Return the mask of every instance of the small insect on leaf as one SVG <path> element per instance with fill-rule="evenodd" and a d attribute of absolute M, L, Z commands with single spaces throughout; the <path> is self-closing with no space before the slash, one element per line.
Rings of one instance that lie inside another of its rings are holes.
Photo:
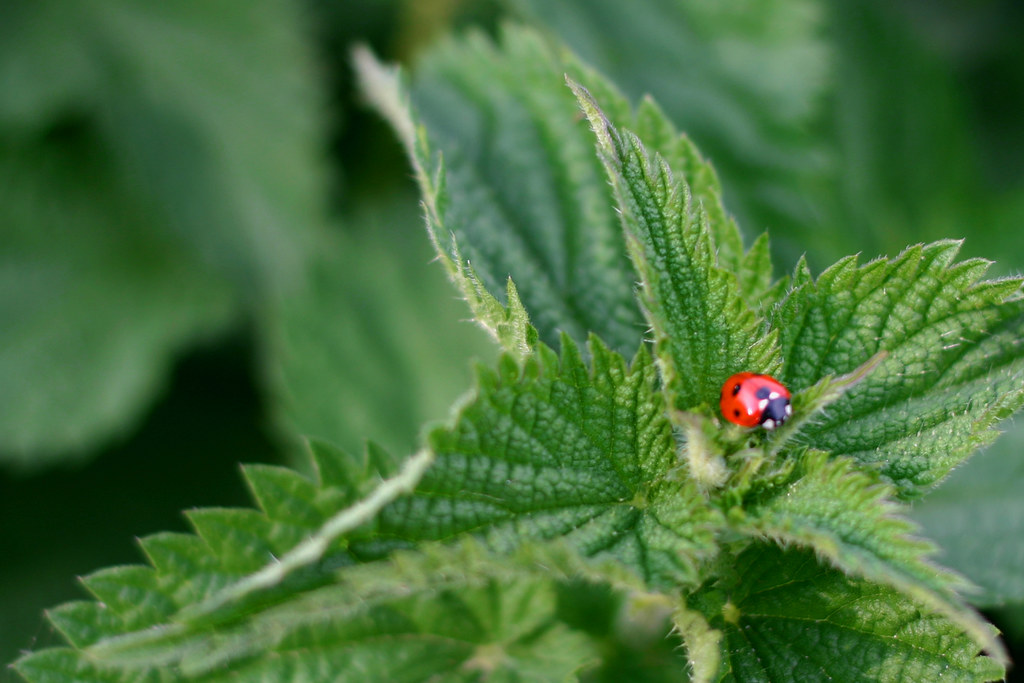
<path fill-rule="evenodd" d="M 785 386 L 770 376 L 748 372 L 741 372 L 731 376 L 722 387 L 720 402 L 721 411 L 726 420 L 745 427 L 755 427 L 759 425 L 770 431 L 785 422 L 792 413 L 790 392 Z"/>

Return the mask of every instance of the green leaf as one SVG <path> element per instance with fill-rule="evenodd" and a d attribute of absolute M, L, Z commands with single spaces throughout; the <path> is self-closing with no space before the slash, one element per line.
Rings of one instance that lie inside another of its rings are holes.
<path fill-rule="evenodd" d="M 518 576 L 550 595 L 552 581 L 584 578 L 622 588 L 699 584 L 698 567 L 713 555 L 714 509 L 675 472 L 677 449 L 650 355 L 642 350 L 631 367 L 620 356 L 592 339 L 589 366 L 567 336 L 560 358 L 543 345 L 522 364 L 506 355 L 495 372 L 481 370 L 476 393 L 465 401 L 451 425 L 433 430 L 428 446 L 376 487 L 369 484 L 394 466 L 375 449 L 356 459 L 318 443 L 312 448 L 320 475 L 315 482 L 284 468 L 250 465 L 244 473 L 262 510 L 205 509 L 189 513 L 198 535 L 162 534 L 142 540 L 154 568 L 124 567 L 104 570 L 84 579 L 98 602 L 74 602 L 52 611 L 52 621 L 83 654 L 75 666 L 98 670 L 168 668 L 185 675 L 214 675 L 227 666 L 252 676 L 273 675 L 282 660 L 335 672 L 363 666 L 389 680 L 402 680 L 395 663 L 408 660 L 411 681 L 442 671 L 514 670 L 570 674 L 594 658 L 591 644 L 554 621 L 554 599 L 541 626 L 527 618 L 535 609 L 508 604 L 500 614 L 523 614 L 521 621 L 510 616 L 503 632 L 474 620 L 457 627 L 475 635 L 454 637 L 452 611 L 478 613 L 482 606 L 528 599 L 507 587 Z M 446 541 L 473 533 L 481 536 L 492 550 L 474 561 L 474 545 L 394 556 L 394 545 L 436 539 Z M 398 633 L 408 645 L 402 657 L 382 657 L 373 645 Z M 56 656 L 46 651 L 20 659 L 18 667 L 31 680 L 35 666 Z M 550 538 L 567 548 L 543 551 L 530 543 Z"/>
<path fill-rule="evenodd" d="M 12 12 L 3 27 L 0 69 L 8 96 L 0 107 L 0 122 L 10 132 L 46 146 L 46 131 L 84 126 L 101 139 L 107 161 L 117 173 L 123 192 L 148 198 L 157 233 L 185 241 L 196 250 L 197 259 L 251 286 L 282 285 L 294 276 L 306 254 L 308 238 L 317 222 L 321 176 L 314 149 L 319 139 L 311 53 L 302 42 L 301 12 L 285 0 L 236 1 L 214 6 L 179 4 L 143 5 L 117 0 L 99 6 L 83 1 L 44 0 Z"/>
<path fill-rule="evenodd" d="M 529 32 L 508 28 L 500 48 L 475 35 L 442 48 L 421 71 L 415 115 L 397 78 L 362 52 L 357 58 L 367 94 L 400 131 L 417 171 L 435 246 L 480 321 L 507 349 L 495 369 L 480 368 L 473 392 L 458 403 L 449 422 L 427 432 L 423 449 L 401 463 L 374 446 L 357 458 L 314 440 L 317 480 L 278 467 L 252 466 L 244 471 L 260 510 L 208 509 L 187 513 L 196 534 L 162 534 L 142 541 L 153 567 L 111 567 L 83 579 L 96 600 L 55 608 L 51 621 L 80 652 L 49 650 L 21 658 L 16 666 L 29 680 L 266 679 L 319 680 L 358 675 L 377 680 L 571 680 L 602 655 L 593 676 L 615 681 L 616 657 L 636 660 L 671 617 L 690 651 L 693 679 L 949 678 L 987 681 L 1004 673 L 992 631 L 956 596 L 957 581 L 928 562 L 931 545 L 916 539 L 891 486 L 864 454 L 837 455 L 813 448 L 829 428 L 846 429 L 858 416 L 834 420 L 855 398 L 871 409 L 888 410 L 886 383 L 931 361 L 917 343 L 956 332 L 965 352 L 953 358 L 938 387 L 982 387 L 991 359 L 1000 372 L 996 394 L 973 393 L 963 407 L 982 431 L 1017 406 L 1019 316 L 1018 282 L 980 284 L 980 263 L 953 266 L 947 245 L 920 248 L 920 270 L 897 260 L 888 280 L 899 301 L 882 307 L 858 286 L 892 264 L 857 270 L 850 262 L 816 284 L 803 266 L 790 282 L 772 284 L 766 236 L 745 252 L 737 227 L 724 209 L 716 175 L 651 100 L 635 111 L 603 79 L 593 78 L 594 97 L 574 87 L 598 138 L 599 158 L 580 152 L 589 138 L 566 90 L 547 85 L 578 66 Z M 784 361 L 797 392 L 793 421 L 774 433 L 725 428 L 710 414 L 724 375 L 738 369 L 777 370 Z M 603 162 L 612 182 L 655 341 L 654 354 L 640 340 L 628 261 L 599 259 L 613 244 L 604 219 L 615 214 L 599 172 Z M 851 340 L 842 354 L 829 355 L 850 324 L 883 340 L 863 358 Z M 592 610 L 566 610 L 567 585 L 613 595 Z M 944 328 L 941 310 L 965 306 L 960 328 Z M 656 661 L 681 679 L 682 662 L 658 649 Z M 631 322 L 592 307 L 595 302 L 627 306 Z M 800 327 L 821 313 L 833 337 Z M 899 328 L 871 327 L 879 309 L 891 313 Z M 581 241 L 593 249 L 586 264 L 570 260 Z M 916 410 L 930 398 L 922 384 L 909 401 Z M 599 219 L 594 240 L 583 232 L 590 212 Z M 707 455 L 704 474 L 693 468 L 697 446 Z M 596 327 L 614 346 L 591 334 L 586 350 L 577 342 Z M 766 538 L 801 553 L 762 546 Z M 838 398 L 818 422 L 816 409 Z M 559 337 L 560 354 L 543 342 Z M 638 348 L 631 364 L 620 351 Z"/>
<path fill-rule="evenodd" d="M 609 200 L 609 193 L 586 130 L 579 125 L 572 95 L 562 86 L 562 74 L 582 68 L 532 32 L 506 27 L 498 47 L 476 32 L 459 41 L 446 41 L 422 60 L 410 98 L 395 72 L 386 70 L 364 51 L 356 54 L 364 94 L 393 126 L 410 155 L 423 196 L 429 228 L 438 252 L 481 324 L 507 349 L 523 352 L 532 346 L 524 309 L 530 311 L 541 339 L 552 346 L 563 331 L 582 343 L 592 331 L 620 352 L 632 352 L 642 337 L 644 326 L 633 295 L 634 273 L 621 247 L 621 230 Z M 495 297 L 504 291 L 511 275 L 518 287 L 500 303 Z"/>
<path fill-rule="evenodd" d="M 530 347 L 524 333 L 506 334 L 501 330 L 523 326 L 488 297 L 503 288 L 502 277 L 511 272 L 526 307 L 543 340 L 552 345 L 557 329 L 568 333 L 580 342 L 590 330 L 621 353 L 633 349 L 643 328 L 630 293 L 634 276 L 622 256 L 619 229 L 585 133 L 572 120 L 571 96 L 554 88 L 553 79 L 565 72 L 583 73 L 618 121 L 636 128 L 691 187 L 694 211 L 703 206 L 722 266 L 741 273 L 743 294 L 759 304 L 772 272 L 765 241 L 745 257 L 738 229 L 722 207 L 720 186 L 712 169 L 650 100 L 631 113 L 629 104 L 612 86 L 565 54 L 558 54 L 533 33 L 508 27 L 498 48 L 476 34 L 459 43 L 447 43 L 423 61 L 412 95 L 417 111 L 411 111 L 397 79 L 363 53 L 357 60 L 367 95 L 398 132 L 412 158 L 425 200 L 430 227 L 437 246 L 478 318 L 510 350 Z"/>
<path fill-rule="evenodd" d="M 598 104 L 582 86 L 569 82 L 596 134 L 599 151 L 614 189 L 626 233 L 629 251 L 642 280 L 640 297 L 654 333 L 655 351 L 661 364 L 664 381 L 675 408 L 683 410 L 717 402 L 723 382 L 740 369 L 772 373 L 781 361 L 774 337 L 742 298 L 736 276 L 719 265 L 714 234 L 733 237 L 725 249 L 723 259 L 737 265 L 743 257 L 735 227 L 718 205 L 717 186 L 709 170 L 699 170 L 702 162 L 686 141 L 678 137 L 672 158 L 650 152 L 636 135 L 618 129 L 599 109 Z M 684 175 L 668 164 L 682 160 L 692 168 Z M 686 180 L 694 176 L 701 194 L 693 194 Z M 659 115 L 648 107 L 644 119 L 655 119 Z M 759 281 L 761 276 L 751 276 L 750 281 Z"/>
<path fill-rule="evenodd" d="M 480 369 L 476 393 L 462 405 L 452 426 L 435 429 L 427 440 L 437 459 L 412 496 L 397 501 L 383 511 L 373 535 L 385 540 L 370 540 L 365 547 L 353 543 L 354 552 L 376 554 L 396 543 L 449 538 L 467 532 L 482 534 L 494 548 L 513 548 L 526 539 L 564 539 L 585 555 L 611 556 L 655 585 L 694 582 L 700 563 L 714 551 L 711 533 L 717 518 L 690 480 L 675 472 L 677 448 L 657 383 L 656 369 L 648 353 L 642 349 L 631 366 L 593 338 L 590 345 L 591 367 L 587 367 L 574 343 L 565 336 L 560 358 L 543 346 L 521 365 L 506 355 L 496 372 Z"/>
<path fill-rule="evenodd" d="M 849 373 L 839 376 L 827 375 L 812 386 L 797 393 L 792 397 L 791 406 L 793 415 L 774 429 L 769 452 L 774 455 L 787 448 L 791 448 L 793 437 L 809 424 L 813 424 L 818 418 L 820 413 L 860 383 L 874 371 L 888 355 L 888 351 L 880 351 Z"/>
<path fill-rule="evenodd" d="M 660 155 L 678 178 L 684 180 L 689 192 L 689 201 L 705 213 L 704 220 L 711 236 L 718 267 L 737 276 L 741 297 L 752 307 L 766 307 L 771 301 L 765 300 L 772 278 L 772 268 L 767 233 L 762 233 L 748 252 L 744 253 L 741 234 L 735 221 L 723 205 L 721 184 L 712 164 L 700 155 L 695 145 L 686 134 L 681 134 L 653 99 L 649 95 L 642 100 L 632 120 L 626 116 L 613 114 L 608 117 L 615 125 L 632 127 L 647 149 Z M 603 92 L 598 95 L 603 103 L 608 99 L 622 99 L 617 93 Z M 613 104 L 612 112 L 629 107 L 623 102 Z"/>
<path fill-rule="evenodd" d="M 985 452 L 959 468 L 935 491 L 914 505 L 910 515 L 941 548 L 939 559 L 946 565 L 965 575 L 982 589 L 981 593 L 969 595 L 970 601 L 980 607 L 994 607 L 1016 602 L 1024 602 L 1024 501 L 1020 494 L 1024 484 L 1024 432 L 1018 423 Z"/>
<path fill-rule="evenodd" d="M 83 583 L 98 602 L 72 602 L 50 611 L 50 619 L 74 646 L 85 647 L 132 633 L 161 632 L 176 638 L 191 623 L 210 625 L 258 605 L 287 599 L 291 593 L 324 583 L 325 570 L 317 564 L 326 558 L 329 567 L 353 563 L 344 548 L 336 543 L 338 538 L 365 523 L 385 505 L 410 489 L 433 459 L 427 450 L 408 460 L 400 471 L 386 481 L 370 455 L 360 460 L 323 446 L 314 446 L 314 458 L 321 475 L 316 483 L 285 467 L 248 466 L 244 473 L 262 510 L 205 508 L 188 513 L 198 535 L 164 533 L 147 537 L 140 542 L 153 567 L 130 566 L 105 569 L 84 578 Z M 349 476 L 343 488 L 334 483 L 333 473 L 344 470 Z"/>
<path fill-rule="evenodd" d="M 979 655 L 977 645 L 948 620 L 922 610 L 920 605 L 888 587 L 849 577 L 836 570 L 820 566 L 809 551 L 781 550 L 768 545 L 751 547 L 730 561 L 722 577 L 711 582 L 687 600 L 688 609 L 701 611 L 720 635 L 719 650 L 721 665 L 716 677 L 697 679 L 729 682 L 853 680 L 890 681 L 993 681 L 1002 679 L 1006 670 L 995 660 Z"/>
<path fill-rule="evenodd" d="M 246 476 L 263 510 L 231 509 L 202 509 L 188 514 L 199 535 L 161 534 L 142 539 L 142 546 L 154 567 L 128 566 L 101 570 L 82 580 L 97 602 L 71 602 L 48 613 L 53 624 L 78 648 L 111 648 L 110 643 L 148 643 L 150 654 L 167 651 L 166 643 L 153 650 L 153 641 L 170 643 L 173 658 L 199 656 L 207 646 L 189 641 L 188 634 L 250 614 L 255 609 L 282 602 L 328 581 L 332 569 L 352 563 L 343 548 L 335 544 L 339 537 L 364 523 L 385 505 L 412 487 L 433 458 L 427 450 L 409 460 L 398 474 L 378 485 L 348 507 L 332 507 L 325 503 L 351 500 L 351 493 L 366 490 L 368 482 L 380 478 L 379 456 L 366 457 L 359 468 L 357 460 L 319 446 L 314 457 L 325 473 L 318 484 L 284 468 L 253 466 L 246 469 Z M 349 478 L 347 491 L 332 491 L 331 476 L 340 470 L 362 475 Z M 40 662 L 65 661 L 49 651 L 42 652 Z M 318 564 L 329 556 L 326 566 Z"/>
<path fill-rule="evenodd" d="M 969 587 L 963 579 L 931 563 L 926 557 L 935 553 L 934 545 L 911 535 L 917 529 L 905 516 L 906 510 L 892 500 L 893 487 L 878 482 L 877 476 L 858 470 L 853 460 L 846 458 L 831 458 L 823 452 L 809 451 L 801 456 L 785 479 L 755 488 L 742 511 L 735 508 L 729 516 L 736 528 L 755 537 L 768 538 L 783 546 L 794 545 L 815 551 L 819 557 L 851 575 L 894 588 L 963 629 L 977 643 L 998 658 L 1005 658 L 1005 653 L 986 623 L 958 597 L 956 590 Z"/>
<path fill-rule="evenodd" d="M 385 561 L 345 568 L 333 574 L 329 584 L 308 590 L 209 629 L 209 625 L 188 630 L 164 627 L 111 638 L 67 658 L 67 650 L 45 650 L 20 659 L 15 666 L 30 682 L 58 659 L 65 670 L 83 669 L 133 673 L 139 677 L 173 672 L 175 681 L 203 676 L 203 680 L 320 680 L 349 676 L 356 672 L 372 681 L 473 680 L 489 675 L 494 680 L 575 680 L 574 673 L 597 659 L 592 639 L 557 620 L 556 582 L 575 576 L 617 587 L 636 586 L 634 579 L 585 564 L 575 555 L 557 547 L 523 548 L 512 556 L 494 557 L 472 542 L 455 546 L 425 547 L 423 552 L 400 553 Z M 66 673 L 52 680 L 70 680 Z"/>
<path fill-rule="evenodd" d="M 236 579 L 211 591 L 195 604 L 185 605 L 179 619 L 185 622 L 206 622 L 225 618 L 223 614 L 244 609 L 250 602 L 264 600 L 294 575 L 300 584 L 318 578 L 318 565 L 327 558 L 330 563 L 348 564 L 351 560 L 346 548 L 336 547 L 339 539 L 371 521 L 386 506 L 398 498 L 411 492 L 434 461 L 434 453 L 423 449 L 405 461 L 400 471 L 390 478 L 379 483 L 368 495 L 339 511 L 323 514 L 312 505 L 301 505 L 315 501 L 315 490 L 302 497 L 273 497 L 293 504 L 281 512 L 279 525 L 287 525 L 295 516 L 296 503 L 303 506 L 302 512 L 308 512 L 308 535 L 296 535 L 285 553 L 277 560 L 256 570 L 244 568 L 233 573 Z M 239 553 L 228 551 L 217 555 L 221 565 L 233 564 L 233 557 Z M 281 473 L 301 482 L 301 475 L 279 467 Z M 274 520 L 275 514 L 263 503 L 269 518 Z M 258 497 L 259 493 L 256 481 L 250 478 Z M 220 519 L 228 522 L 227 515 L 221 514 Z M 212 546 L 215 553 L 220 549 Z"/>
<path fill-rule="evenodd" d="M 988 262 L 971 260 L 955 263 L 958 242 L 947 241 L 910 248 L 894 260 L 879 259 L 858 268 L 855 257 L 843 259 L 812 282 L 805 265 L 798 266 L 789 296 L 773 314 L 772 325 L 777 331 L 787 363 L 780 378 L 793 390 L 801 390 L 826 375 L 848 372 L 882 349 L 889 354 L 882 364 L 803 432 L 805 442 L 838 455 L 847 455 L 876 468 L 897 486 L 901 497 L 920 495 L 996 434 L 993 425 L 1024 403 L 1024 355 L 1019 341 L 1024 332 L 1024 301 L 1018 295 L 1020 280 L 982 280 Z"/>
<path fill-rule="evenodd" d="M 218 334 L 239 319 L 240 307 L 293 284 L 320 225 L 322 171 L 314 148 L 320 141 L 311 57 L 302 43 L 301 16 L 294 4 L 283 0 L 205 4 L 43 0 L 7 10 L 0 36 L 0 195 L 5 218 L 0 245 L 0 317 L 4 321 L 0 346 L 0 452 L 23 465 L 85 451 L 125 431 L 143 415 L 180 349 Z"/>

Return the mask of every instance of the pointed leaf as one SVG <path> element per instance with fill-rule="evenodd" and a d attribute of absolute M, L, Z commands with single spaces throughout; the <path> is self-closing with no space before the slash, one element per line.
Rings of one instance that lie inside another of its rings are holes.
<path fill-rule="evenodd" d="M 270 542 L 268 537 L 272 532 L 273 524 L 257 510 L 243 509 L 204 508 L 187 512 L 187 518 L 198 534 L 216 556 L 222 558 L 221 568 L 229 572 L 242 574 L 256 571 L 274 557 L 281 549 Z M 300 531 L 288 535 L 291 539 L 303 537 Z M 286 544 L 284 549 L 290 548 L 292 544 Z"/>
<path fill-rule="evenodd" d="M 858 268 L 854 258 L 843 259 L 812 282 L 803 266 L 798 269 L 790 295 L 771 320 L 778 332 L 787 362 L 782 378 L 792 390 L 800 390 L 826 375 L 848 372 L 882 349 L 889 352 L 888 358 L 865 380 L 824 413 L 823 419 L 803 430 L 805 440 L 817 447 L 874 465 L 907 496 L 919 495 L 996 434 L 990 427 L 1024 403 L 1024 345 L 1024 300 L 1015 297 L 1021 285 L 1017 280 L 982 281 L 986 263 L 978 260 L 954 262 L 959 243 L 948 241 L 908 249 L 898 259 L 874 261 Z"/>
<path fill-rule="evenodd" d="M 116 614 L 106 610 L 103 604 L 95 601 L 72 601 L 61 605 L 46 612 L 47 618 L 68 642 L 76 648 L 84 648 L 105 638 L 124 632 L 124 621 Z"/>
<path fill-rule="evenodd" d="M 82 582 L 89 591 L 100 602 L 96 603 L 105 613 L 105 619 L 116 619 L 116 630 L 110 626 L 103 630 L 103 637 L 118 633 L 146 628 L 165 619 L 176 611 L 177 606 L 166 582 L 161 582 L 160 574 L 150 567 L 140 566 L 121 566 L 100 570 L 83 578 Z M 47 616 L 56 623 L 55 612 L 51 611 Z"/>
<path fill-rule="evenodd" d="M 247 575 L 234 577 L 238 579 L 185 606 L 177 618 L 183 623 L 201 623 L 230 618 L 233 612 L 246 610 L 250 603 L 269 599 L 262 596 L 282 588 L 282 584 L 294 576 L 301 585 L 317 582 L 317 566 L 333 550 L 338 539 L 374 519 L 381 509 L 412 490 L 434 461 L 434 454 L 427 450 L 423 450 L 406 460 L 401 470 L 393 477 L 380 483 L 370 494 L 348 507 L 336 512 L 309 535 L 302 538 L 280 558 Z M 221 568 L 231 563 L 232 559 L 230 555 L 215 558 Z M 333 563 L 346 564 L 350 561 L 346 553 L 332 559 Z M 314 572 L 306 571 L 312 567 Z"/>
<path fill-rule="evenodd" d="M 715 246 L 718 265 L 725 270 L 735 273 L 740 271 L 743 254 L 742 242 L 738 226 L 722 205 L 720 182 L 711 164 L 700 156 L 694 143 L 686 136 L 680 133 L 654 100 L 648 96 L 643 99 L 637 110 L 633 131 L 640 138 L 647 149 L 660 155 L 672 170 L 673 174 L 688 186 L 691 202 L 705 212 L 708 227 L 712 234 L 711 240 Z M 629 124 L 625 121 L 612 121 L 619 127 Z"/>
<path fill-rule="evenodd" d="M 735 268 L 738 278 L 741 295 L 745 301 L 763 314 L 771 305 L 782 299 L 775 294 L 772 281 L 773 270 L 769 248 L 768 232 L 760 234 L 743 257 L 742 262 Z"/>
<path fill-rule="evenodd" d="M 478 33 L 439 45 L 419 66 L 412 94 L 415 112 L 395 73 L 386 71 L 365 52 L 356 57 L 365 95 L 392 124 L 411 157 L 424 198 L 429 227 L 439 253 L 477 317 L 509 351 L 529 347 L 525 313 L 528 309 L 543 340 L 554 345 L 561 330 L 581 342 L 593 331 L 621 352 L 635 349 L 644 327 L 632 293 L 634 275 L 622 248 L 621 231 L 610 202 L 608 189 L 585 129 L 578 125 L 573 98 L 562 86 L 563 73 L 580 69 L 571 57 L 556 50 L 534 33 L 508 26 L 497 46 Z M 515 281 L 525 311 L 517 312 L 518 301 L 510 295 L 498 302 L 510 275 Z"/>
<path fill-rule="evenodd" d="M 214 630 L 151 629 L 105 641 L 73 656 L 80 668 L 95 667 L 113 672 L 132 672 L 141 678 L 161 672 L 179 672 L 182 678 L 204 676 L 203 680 L 336 680 L 358 675 L 369 680 L 408 681 L 524 677 L 518 680 L 575 680 L 574 673 L 597 658 L 593 641 L 583 633 L 570 629 L 556 619 L 556 582 L 578 577 L 608 581 L 614 587 L 637 586 L 637 580 L 617 570 L 591 565 L 560 546 L 524 547 L 510 556 L 494 556 L 471 542 L 400 554 L 381 562 L 349 567 L 335 574 L 331 585 L 294 593 L 289 599 L 220 625 Z M 17 665 L 24 672 L 35 671 L 59 650 L 46 650 L 21 659 Z"/>
<path fill-rule="evenodd" d="M 246 465 L 243 469 L 246 480 L 261 508 L 271 520 L 286 522 L 316 528 L 323 522 L 323 516 L 313 503 L 316 495 L 317 484 L 293 470 L 285 467 L 265 465 Z"/>
<path fill-rule="evenodd" d="M 177 607 L 202 599 L 229 584 L 240 576 L 238 572 L 225 572 L 206 544 L 197 536 L 186 534 L 163 532 L 140 539 L 140 544 L 147 557 L 167 585 L 164 591 L 173 598 Z"/>
<path fill-rule="evenodd" d="M 724 226 L 710 227 L 710 220 L 725 221 L 725 212 L 709 211 L 702 203 L 695 202 L 684 177 L 678 177 L 662 155 L 650 153 L 638 137 L 613 125 L 587 91 L 577 84 L 570 83 L 595 131 L 598 147 L 615 192 L 627 237 L 630 254 L 641 277 L 641 299 L 654 332 L 656 353 L 662 366 L 663 377 L 675 408 L 684 410 L 716 402 L 723 382 L 736 371 L 774 372 L 781 360 L 776 342 L 741 297 L 736 277 L 719 266 L 713 234 L 732 234 L 734 230 Z M 691 165 L 699 164 L 697 154 L 688 146 L 676 156 L 688 158 Z M 742 256 L 735 243 L 726 250 L 726 259 L 737 262 Z M 717 198 L 711 194 L 708 203 L 715 206 Z M 692 171 L 687 176 L 700 177 L 700 173 Z M 711 180 L 700 182 L 713 188 Z"/>
<path fill-rule="evenodd" d="M 936 551 L 932 544 L 911 535 L 917 529 L 905 516 L 905 510 L 891 499 L 893 488 L 878 482 L 876 477 L 857 470 L 853 461 L 847 458 L 830 459 L 826 453 L 810 451 L 802 456 L 787 481 L 757 492 L 743 511 L 737 510 L 733 518 L 738 529 L 753 536 L 769 538 L 784 546 L 792 544 L 812 550 L 829 563 L 851 575 L 894 588 L 960 627 L 979 645 L 998 658 L 1005 659 L 1005 653 L 986 623 L 954 592 L 970 585 L 958 576 L 936 566 L 926 558 Z"/>
<path fill-rule="evenodd" d="M 356 491 L 362 485 L 369 476 L 367 459 L 365 453 L 360 457 L 354 455 L 327 442 L 314 438 L 310 438 L 307 443 L 317 476 L 317 480 L 325 487 L 343 489 L 348 493 Z"/>

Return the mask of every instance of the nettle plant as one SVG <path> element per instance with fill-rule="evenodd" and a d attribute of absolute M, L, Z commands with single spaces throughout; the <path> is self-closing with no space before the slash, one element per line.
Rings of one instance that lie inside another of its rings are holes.
<path fill-rule="evenodd" d="M 312 442 L 316 481 L 284 468 L 251 465 L 244 472 L 261 509 L 200 509 L 187 514 L 197 534 L 157 534 L 140 541 L 150 565 L 108 568 L 82 579 L 96 600 L 61 605 L 48 616 L 71 645 L 27 654 L 14 667 L 28 681 L 478 681 L 673 680 L 711 681 L 932 680 L 991 681 L 1003 677 L 1007 660 L 996 633 L 961 597 L 969 584 L 928 559 L 935 549 L 904 516 L 908 505 L 996 435 L 993 426 L 1024 402 L 1024 307 L 1018 279 L 985 280 L 982 260 L 956 261 L 956 241 L 911 247 L 894 259 L 844 259 L 814 278 L 802 261 L 790 276 L 774 282 L 765 234 L 745 250 L 711 168 L 650 99 L 634 108 L 600 76 L 530 32 L 508 27 L 497 46 L 478 34 L 446 44 L 423 64 L 413 89 L 363 50 L 355 58 L 366 99 L 391 123 L 412 156 L 432 240 L 475 317 L 504 349 L 496 367 L 480 367 L 475 385 L 445 424 L 427 430 L 420 450 L 403 461 L 371 445 L 360 457 Z M 718 406 L 723 381 L 739 370 L 773 374 L 792 391 L 792 417 L 773 431 L 724 421 Z"/>

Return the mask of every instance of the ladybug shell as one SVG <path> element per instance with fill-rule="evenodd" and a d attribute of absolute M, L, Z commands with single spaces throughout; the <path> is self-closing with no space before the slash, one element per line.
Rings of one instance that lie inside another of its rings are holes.
<path fill-rule="evenodd" d="M 765 429 L 773 429 L 783 423 L 791 414 L 790 393 L 786 387 L 770 376 L 746 372 L 733 374 L 724 384 L 721 391 L 720 406 L 723 416 L 729 421 L 745 427 L 754 427 L 762 424 Z"/>

